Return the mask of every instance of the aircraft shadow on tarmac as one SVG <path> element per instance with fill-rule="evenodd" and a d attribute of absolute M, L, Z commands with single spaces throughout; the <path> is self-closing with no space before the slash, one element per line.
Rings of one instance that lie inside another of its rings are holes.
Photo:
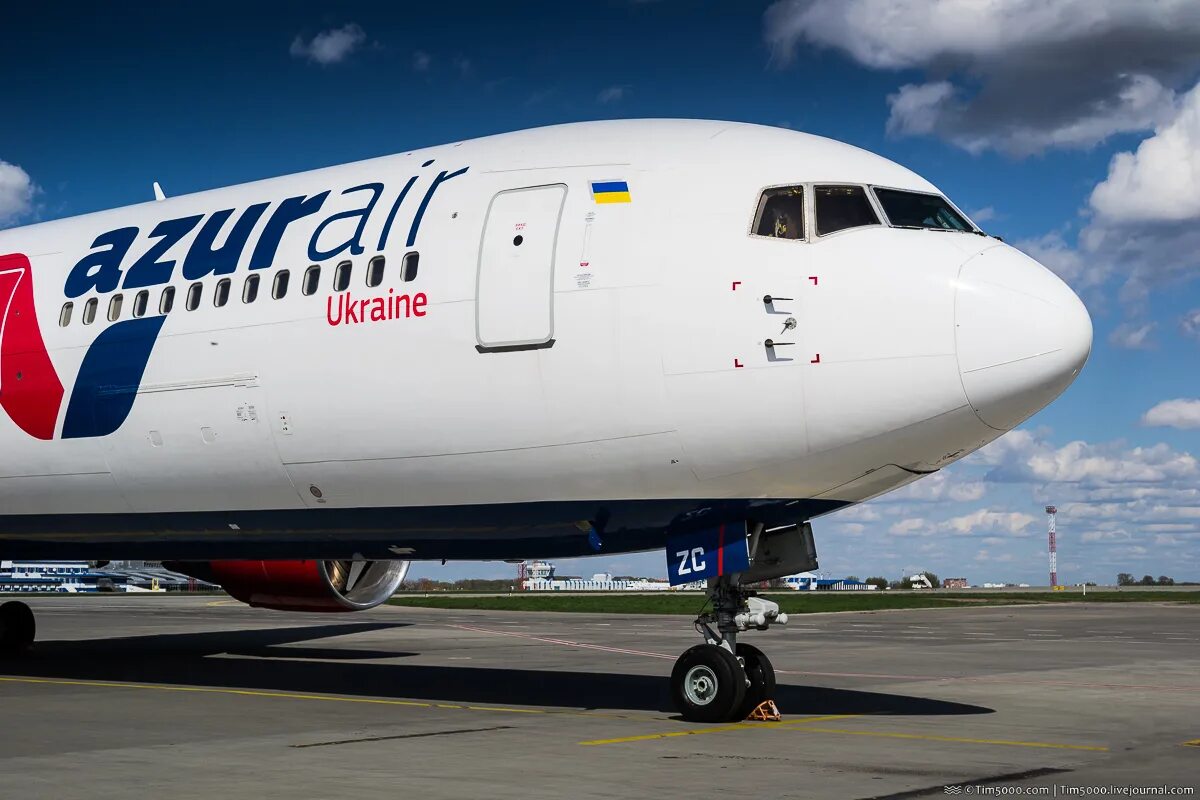
<path fill-rule="evenodd" d="M 12 676 L 232 688 L 299 693 L 324 693 L 440 702 L 657 711 L 672 711 L 665 674 L 661 676 L 507 668 L 365 663 L 369 660 L 404 658 L 415 653 L 389 650 L 287 646 L 291 644 L 407 626 L 395 623 L 350 623 L 270 629 L 153 635 L 91 640 L 38 642 L 33 651 L 18 659 L 0 661 L 0 673 Z M 868 714 L 930 716 L 994 713 L 991 708 L 913 696 L 780 684 L 775 699 L 785 714 Z"/>

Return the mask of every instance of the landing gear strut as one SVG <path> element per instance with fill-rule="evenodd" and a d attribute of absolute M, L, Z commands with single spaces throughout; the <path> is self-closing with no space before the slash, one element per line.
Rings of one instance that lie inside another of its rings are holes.
<path fill-rule="evenodd" d="M 760 598 L 736 583 L 737 575 L 709 579 L 708 595 L 713 610 L 696 618 L 695 626 L 706 642 L 688 649 L 676 662 L 671 678 L 671 691 L 677 710 L 688 721 L 709 722 L 739 721 L 746 718 L 762 704 L 773 699 L 776 685 L 774 670 L 768 658 L 757 648 L 737 641 L 737 634 L 750 629 L 765 630 L 772 624 L 786 624 L 787 617 L 774 602 Z"/>
<path fill-rule="evenodd" d="M 0 657 L 19 655 L 32 645 L 36 632 L 36 625 L 33 613 L 27 604 L 17 601 L 10 601 L 0 604 Z"/>

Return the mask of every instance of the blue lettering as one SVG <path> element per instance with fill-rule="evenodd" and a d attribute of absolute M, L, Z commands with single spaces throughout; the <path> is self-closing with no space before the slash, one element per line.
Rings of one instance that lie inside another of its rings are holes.
<path fill-rule="evenodd" d="M 408 247 L 414 247 L 421 222 L 428 206 L 435 192 L 441 184 L 467 172 L 470 167 L 465 167 L 452 173 L 440 172 L 430 186 L 420 204 L 412 223 L 406 245 Z"/>
<path fill-rule="evenodd" d="M 272 266 L 279 245 L 286 229 L 291 223 L 318 212 L 330 193 L 328 190 L 308 198 L 303 195 L 285 199 L 274 212 L 265 227 L 254 249 L 249 266 L 251 270 L 262 269 Z"/>
<path fill-rule="evenodd" d="M 235 210 L 229 209 L 216 212 L 204 224 L 190 248 L 184 261 L 182 270 L 185 280 L 194 281 L 211 274 L 222 275 L 233 273 L 253 228 L 270 203 L 258 203 L 246 209 L 235 224 L 223 245 L 214 248 L 215 239 Z"/>
<path fill-rule="evenodd" d="M 107 232 L 98 236 L 91 245 L 93 249 L 103 247 L 108 249 L 89 253 L 74 266 L 68 276 L 64 290 L 67 297 L 72 298 L 78 297 L 92 290 L 104 293 L 113 291 L 118 287 L 122 274 L 120 265 L 139 232 L 137 227 L 127 227 Z"/>
<path fill-rule="evenodd" d="M 157 260 L 198 224 L 204 215 L 196 215 L 189 217 L 164 221 L 154 228 L 150 235 L 151 239 L 158 238 L 162 240 L 154 245 L 128 269 L 123 285 L 126 289 L 147 287 L 169 282 L 176 262 L 174 259 L 163 261 Z"/>
<path fill-rule="evenodd" d="M 383 251 L 390 233 L 391 228 L 398 210 L 403 203 L 408 193 L 417 180 L 417 176 L 413 176 L 408 181 L 403 188 L 393 205 L 387 217 L 381 233 L 377 248 L 378 251 Z"/>
<path fill-rule="evenodd" d="M 372 183 L 350 188 L 342 192 L 342 196 L 355 192 L 371 190 L 372 197 L 365 207 L 332 215 L 318 226 L 311 239 L 308 252 L 311 261 L 321 261 L 332 258 L 347 250 L 353 255 L 360 255 L 365 251 L 360 241 L 369 217 L 384 189 L 383 183 Z M 328 250 L 321 251 L 318 247 L 318 242 L 323 231 L 330 225 L 341 220 L 356 218 L 360 218 L 352 237 Z"/>

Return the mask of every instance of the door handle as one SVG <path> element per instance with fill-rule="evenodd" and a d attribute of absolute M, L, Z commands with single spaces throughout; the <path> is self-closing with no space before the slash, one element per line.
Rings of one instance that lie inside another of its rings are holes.
<path fill-rule="evenodd" d="M 794 298 L 786 297 L 775 297 L 767 293 L 762 299 L 763 303 L 766 305 L 771 305 L 775 301 L 790 301 Z"/>

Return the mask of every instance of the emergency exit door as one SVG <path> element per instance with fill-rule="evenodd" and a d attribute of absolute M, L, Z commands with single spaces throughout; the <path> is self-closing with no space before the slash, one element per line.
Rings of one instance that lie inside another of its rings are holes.
<path fill-rule="evenodd" d="M 477 282 L 476 307 L 477 350 L 484 353 L 543 348 L 553 346 L 553 280 L 556 243 L 567 186 L 557 184 L 503 191 L 496 195 L 490 204 L 481 242 Z"/>

